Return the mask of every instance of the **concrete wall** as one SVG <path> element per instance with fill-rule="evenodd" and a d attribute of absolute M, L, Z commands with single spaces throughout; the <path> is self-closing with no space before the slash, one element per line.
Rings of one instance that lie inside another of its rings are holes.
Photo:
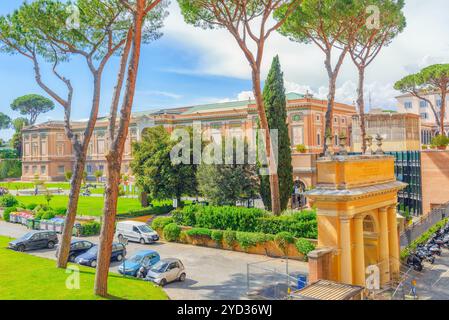
<path fill-rule="evenodd" d="M 423 151 L 421 155 L 422 185 L 423 214 L 428 214 L 433 207 L 443 204 L 449 201 L 449 151 Z"/>

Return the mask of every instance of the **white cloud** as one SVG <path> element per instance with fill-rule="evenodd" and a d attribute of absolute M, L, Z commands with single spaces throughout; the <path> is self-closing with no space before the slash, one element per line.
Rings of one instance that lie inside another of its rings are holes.
<path fill-rule="evenodd" d="M 445 0 L 414 1 L 410 0 L 406 2 L 405 12 L 408 25 L 404 32 L 395 39 L 391 45 L 383 50 L 372 65 L 367 69 L 366 80 L 366 86 L 371 92 L 373 104 L 385 106 L 395 105 L 394 96 L 398 94 L 392 88 L 394 82 L 406 75 L 432 63 L 439 62 L 449 62 L 449 25 L 447 21 L 447 13 L 449 9 L 449 2 Z M 242 79 L 250 79 L 250 68 L 243 54 L 230 34 L 225 30 L 205 30 L 188 25 L 184 21 L 176 2 L 172 2 L 164 33 L 166 38 L 175 42 L 187 51 L 192 52 L 198 55 L 197 65 L 191 69 L 178 69 L 170 71 L 183 73 L 213 75 L 232 77 Z M 273 33 L 267 41 L 262 68 L 262 78 L 266 76 L 273 56 L 278 53 L 285 78 L 286 88 L 295 84 L 291 89 L 300 93 L 313 92 L 318 96 L 324 98 L 327 90 L 327 77 L 323 64 L 324 57 L 322 52 L 313 45 L 305 45 L 292 42 L 277 33 Z M 356 71 L 348 57 L 341 70 L 338 82 L 337 99 L 342 102 L 351 103 L 355 100 L 357 79 Z"/>
<path fill-rule="evenodd" d="M 149 90 L 137 90 L 136 93 L 136 95 L 145 96 L 161 96 L 170 98 L 175 99 L 179 99 L 183 96 L 175 93 L 165 91 Z"/>

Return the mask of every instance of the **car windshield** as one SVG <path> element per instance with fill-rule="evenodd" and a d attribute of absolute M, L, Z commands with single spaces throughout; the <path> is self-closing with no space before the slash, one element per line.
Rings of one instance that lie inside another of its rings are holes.
<path fill-rule="evenodd" d="M 133 256 L 127 260 L 134 263 L 140 263 L 142 261 L 143 257 L 144 256 L 139 255 L 135 255 Z"/>
<path fill-rule="evenodd" d="M 26 240 L 31 238 L 35 233 L 34 232 L 31 232 L 27 233 L 18 239 L 21 240 Z"/>
<path fill-rule="evenodd" d="M 138 226 L 139 231 L 141 231 L 143 233 L 150 233 L 154 231 L 148 226 L 146 225 L 140 225 L 142 226 Z"/>
<path fill-rule="evenodd" d="M 97 246 L 93 246 L 93 247 L 89 249 L 86 253 L 92 254 L 95 255 L 97 254 Z"/>
<path fill-rule="evenodd" d="M 165 271 L 167 267 L 168 263 L 163 261 L 158 261 L 151 269 L 151 271 L 157 273 L 161 273 L 165 272 Z"/>

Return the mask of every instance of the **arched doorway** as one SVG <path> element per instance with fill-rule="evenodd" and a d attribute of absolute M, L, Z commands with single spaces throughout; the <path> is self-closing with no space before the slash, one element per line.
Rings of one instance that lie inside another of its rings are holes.
<path fill-rule="evenodd" d="M 363 220 L 364 244 L 365 249 L 364 253 L 365 259 L 365 266 L 377 265 L 379 261 L 378 260 L 379 255 L 378 252 L 378 230 L 376 221 L 375 217 L 371 214 L 367 214 Z"/>
<path fill-rule="evenodd" d="M 307 204 L 307 200 L 304 194 L 306 190 L 306 186 L 304 182 L 298 179 L 296 179 L 294 183 L 294 189 L 292 197 L 292 207 L 293 209 L 297 209 L 305 207 Z"/>

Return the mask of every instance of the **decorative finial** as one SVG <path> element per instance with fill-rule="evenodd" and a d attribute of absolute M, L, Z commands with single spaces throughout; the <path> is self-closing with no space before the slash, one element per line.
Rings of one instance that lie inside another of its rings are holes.
<path fill-rule="evenodd" d="M 339 154 L 342 155 L 348 155 L 348 153 L 346 147 L 347 142 L 347 138 L 346 134 L 343 133 L 345 132 L 342 132 L 339 137 Z"/>
<path fill-rule="evenodd" d="M 372 155 L 373 153 L 372 148 L 371 150 L 373 139 L 374 138 L 370 135 L 368 135 L 365 139 L 366 145 L 366 149 L 365 154 L 368 155 Z"/>
<path fill-rule="evenodd" d="M 325 153 L 325 157 L 332 157 L 332 155 L 333 155 L 331 150 L 332 142 L 332 136 L 330 132 L 331 131 L 327 131 L 325 135 L 325 145 L 326 149 Z"/>
<path fill-rule="evenodd" d="M 377 135 L 376 133 L 376 138 L 375 138 L 377 142 L 378 149 L 376 150 L 376 154 L 379 155 L 383 155 L 384 153 L 384 151 L 382 149 L 382 145 L 383 137 L 378 133 Z"/>

